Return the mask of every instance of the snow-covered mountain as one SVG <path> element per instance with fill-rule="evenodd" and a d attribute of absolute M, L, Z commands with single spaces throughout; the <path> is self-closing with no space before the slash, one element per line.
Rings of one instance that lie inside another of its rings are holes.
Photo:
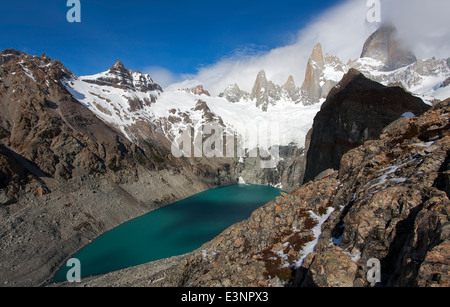
<path fill-rule="evenodd" d="M 389 24 L 385 24 L 376 31 L 366 40 L 360 58 L 367 58 L 376 59 L 384 65 L 377 70 L 391 71 L 410 65 L 417 61 L 417 59 L 413 53 L 404 47 L 398 37 L 396 28 Z"/>
<path fill-rule="evenodd" d="M 436 100 L 443 100 L 450 97 L 450 89 L 448 81 L 450 76 L 450 63 L 449 59 L 433 59 L 418 60 L 411 64 L 392 71 L 383 71 L 384 64 L 377 60 L 370 58 L 360 58 L 350 63 L 350 66 L 360 71 L 369 78 L 382 84 L 389 86 L 400 86 L 417 96 L 421 98 L 426 102 L 431 104 Z"/>
<path fill-rule="evenodd" d="M 106 122 L 114 126 L 124 133 L 131 141 L 136 141 L 138 137 L 129 133 L 127 129 L 142 121 L 147 122 L 154 120 L 150 107 L 162 93 L 162 88 L 152 80 L 149 75 L 129 70 L 125 68 L 122 62 L 118 61 L 107 71 L 95 75 L 89 76 L 74 77 L 69 79 L 65 78 L 62 81 L 71 94 L 81 103 L 87 107 L 101 119 Z"/>
<path fill-rule="evenodd" d="M 307 134 L 312 127 L 314 118 L 331 89 L 337 85 L 345 74 L 352 68 L 359 70 L 368 78 L 388 86 L 400 86 L 429 103 L 450 97 L 450 59 L 434 59 L 418 60 L 408 50 L 404 49 L 396 37 L 396 31 L 391 27 L 382 27 L 369 37 L 363 48 L 362 57 L 344 64 L 338 57 L 327 54 L 323 55 L 321 43 L 315 46 L 306 67 L 305 77 L 301 86 L 297 86 L 290 75 L 285 85 L 278 85 L 267 79 L 266 73 L 263 69 L 257 74 L 251 94 L 241 90 L 238 84 L 232 84 L 216 97 L 212 96 L 201 84 L 194 88 L 171 91 L 165 91 L 147 75 L 126 69 L 120 61 L 114 64 L 108 71 L 91 76 L 74 77 L 70 79 L 64 79 L 63 83 L 77 100 L 95 113 L 99 118 L 116 127 L 130 140 L 138 144 L 156 131 L 161 132 L 170 144 L 180 138 L 187 129 L 193 129 L 195 135 L 202 132 L 204 126 L 213 122 L 219 124 L 224 134 L 239 136 L 243 141 L 243 152 L 247 154 L 255 148 L 269 149 L 273 146 L 293 146 L 297 148 L 304 148 Z M 244 159 L 235 152 L 240 162 Z M 272 135 L 270 131 L 275 131 L 276 136 Z M 279 156 L 277 162 L 283 161 Z"/>
<path fill-rule="evenodd" d="M 431 103 L 435 100 L 440 100 L 450 97 L 450 89 L 448 85 L 450 81 L 450 59 L 418 59 L 408 50 L 402 44 L 398 38 L 396 29 L 390 25 L 383 25 L 366 40 L 360 58 L 352 60 L 345 64 L 336 56 L 327 54 L 323 55 L 322 46 L 320 42 L 315 46 L 307 63 L 305 77 L 301 87 L 296 87 L 291 76 L 285 86 L 279 86 L 266 79 L 266 75 L 263 70 L 258 74 L 251 94 L 239 89 L 239 84 L 230 85 L 221 95 L 231 102 L 244 101 L 253 103 L 264 110 L 270 112 L 270 108 L 280 102 L 285 104 L 286 101 L 308 105 L 323 102 L 332 88 L 337 85 L 344 75 L 352 68 L 359 70 L 368 78 L 388 86 L 400 86 L 421 98 L 426 102 Z M 289 83 L 289 95 L 286 95 L 286 87 Z"/>
<path fill-rule="evenodd" d="M 306 96 L 303 100 L 309 103 L 316 103 L 323 99 L 325 99 L 330 90 L 340 81 L 348 69 L 341 61 L 338 57 L 326 54 L 324 58 L 322 51 L 322 47 L 319 42 L 314 48 L 308 63 L 302 88 Z"/>
<path fill-rule="evenodd" d="M 311 126 L 314 115 L 320 110 L 320 105 L 306 106 L 293 99 L 299 93 L 291 77 L 283 87 L 276 86 L 266 80 L 263 70 L 259 75 L 253 94 L 254 100 L 265 104 L 252 103 L 251 95 L 241 92 L 237 85 L 232 86 L 219 97 L 212 97 L 205 94 L 205 90 L 201 87 L 196 87 L 202 91 L 184 89 L 165 92 L 147 75 L 127 70 L 134 80 L 147 80 L 146 85 L 148 89 L 143 91 L 143 85 L 130 82 L 129 78 L 122 79 L 113 69 L 116 64 L 110 70 L 96 75 L 78 77 L 62 80 L 67 88 L 75 98 L 95 113 L 98 117 L 121 130 L 131 140 L 136 142 L 145 137 L 145 133 L 140 133 L 136 127 L 145 123 L 162 131 L 167 137 L 171 141 L 178 136 L 189 126 L 196 127 L 207 122 L 206 117 L 214 117 L 223 122 L 224 127 L 228 127 L 239 134 L 247 136 L 247 140 L 254 143 L 254 147 L 263 146 L 264 140 L 258 141 L 257 126 L 268 125 L 272 123 L 284 123 L 280 127 L 280 138 L 278 143 L 269 145 L 287 145 L 291 143 L 301 146 L 304 142 L 307 133 Z M 199 100 L 206 105 L 209 114 L 204 113 L 205 108 L 197 108 Z M 297 121 L 290 121 L 294 116 Z M 115 80 L 108 83 L 104 80 Z M 266 108 L 270 105 L 270 113 Z M 229 98 L 235 103 L 230 103 Z"/>

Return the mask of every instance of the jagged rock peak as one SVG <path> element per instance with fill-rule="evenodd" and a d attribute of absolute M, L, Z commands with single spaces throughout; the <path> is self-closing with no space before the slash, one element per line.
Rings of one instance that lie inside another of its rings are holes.
<path fill-rule="evenodd" d="M 291 74 L 288 78 L 288 79 L 284 85 L 283 88 L 290 88 L 294 87 L 295 89 L 295 84 L 294 79 L 292 75 Z"/>
<path fill-rule="evenodd" d="M 205 101 L 199 98 L 195 106 L 194 111 L 202 111 L 203 115 L 202 116 L 203 123 L 217 123 L 223 127 L 225 127 L 225 125 L 221 117 L 219 116 L 213 112 L 211 110 Z"/>
<path fill-rule="evenodd" d="M 267 82 L 267 79 L 266 74 L 264 69 L 261 69 L 257 75 L 256 82 Z"/>
<path fill-rule="evenodd" d="M 402 114 L 411 113 L 418 117 L 430 108 L 419 98 L 412 95 L 400 87 L 388 87 L 367 78 L 361 73 L 355 69 L 350 69 L 337 86 L 331 90 L 321 108 L 315 117 L 307 151 L 307 165 L 304 178 L 305 182 L 312 180 L 322 172 L 328 169 L 338 169 L 341 157 L 348 151 L 361 145 L 366 141 L 377 139 L 380 135 L 384 127 L 403 116 Z"/>
<path fill-rule="evenodd" d="M 229 85 L 224 91 L 223 93 L 219 94 L 219 97 L 222 97 L 226 99 L 230 102 L 234 103 L 238 102 L 242 99 L 248 100 L 249 96 L 250 95 L 246 92 L 240 89 L 237 83 L 232 84 L 234 85 Z"/>
<path fill-rule="evenodd" d="M 311 55 L 309 60 L 318 63 L 323 63 L 324 61 L 323 53 L 322 51 L 322 47 L 321 43 L 317 43 L 314 48 Z"/>
<path fill-rule="evenodd" d="M 126 72 L 129 70 L 127 70 L 122 62 L 123 61 L 118 60 L 110 69 L 110 71 L 115 71 Z"/>
<path fill-rule="evenodd" d="M 318 80 L 320 76 L 321 72 L 321 67 L 316 67 L 315 63 L 322 63 L 323 61 L 322 48 L 320 43 L 315 46 L 311 55 L 308 61 L 306 70 L 305 75 L 305 79 L 303 83 L 301 88 L 308 93 L 310 97 L 316 97 L 320 96 L 320 89 L 318 85 Z"/>
<path fill-rule="evenodd" d="M 96 75 L 90 76 L 86 76 L 82 77 L 82 80 L 89 83 L 92 83 L 103 86 L 110 86 L 124 89 L 128 89 L 137 90 L 142 92 L 153 91 L 163 91 L 160 85 L 154 82 L 151 77 L 147 74 L 143 74 L 138 71 L 128 70 L 124 65 L 119 59 L 108 71 Z"/>
<path fill-rule="evenodd" d="M 209 92 L 205 89 L 204 89 L 203 85 L 197 85 L 196 87 L 188 88 L 184 89 L 186 92 L 201 96 L 202 95 L 211 96 Z"/>
<path fill-rule="evenodd" d="M 254 85 L 252 89 L 251 97 L 252 99 L 257 98 L 258 94 L 265 88 L 267 84 L 267 80 L 265 72 L 262 68 L 257 75 Z"/>
<path fill-rule="evenodd" d="M 417 61 L 417 59 L 411 51 L 407 50 L 398 37 L 397 29 L 392 24 L 384 24 L 367 39 L 365 43 L 361 55 L 361 59 L 366 57 L 378 60 L 385 65 L 385 70 L 390 71 L 409 65 Z"/>
<path fill-rule="evenodd" d="M 280 87 L 276 85 L 272 82 L 267 80 L 266 73 L 262 68 L 258 74 L 250 97 L 253 101 L 255 98 L 257 107 L 261 107 L 264 112 L 266 112 L 269 104 L 275 105 L 273 104 L 280 99 Z"/>
<path fill-rule="evenodd" d="M 21 52 L 15 49 L 11 48 L 3 50 L 0 54 L 3 55 L 20 55 L 21 53 Z"/>

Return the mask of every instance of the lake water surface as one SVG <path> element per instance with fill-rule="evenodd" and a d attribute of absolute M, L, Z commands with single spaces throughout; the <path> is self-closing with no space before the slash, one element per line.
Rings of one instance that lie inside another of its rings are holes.
<path fill-rule="evenodd" d="M 107 232 L 71 257 L 81 260 L 81 277 L 101 274 L 157 260 L 191 252 L 218 235 L 228 227 L 249 217 L 253 211 L 280 195 L 280 190 L 274 187 L 259 185 L 240 184 L 213 189 L 203 192 L 159 209 L 125 223 Z M 63 266 L 54 278 L 55 282 L 65 281 L 68 268 Z"/>

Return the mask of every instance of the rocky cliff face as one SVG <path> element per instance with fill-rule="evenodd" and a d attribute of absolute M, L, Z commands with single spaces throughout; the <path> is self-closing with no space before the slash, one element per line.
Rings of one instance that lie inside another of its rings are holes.
<path fill-rule="evenodd" d="M 309 104 L 310 102 L 305 100 L 304 94 L 300 88 L 296 86 L 294 79 L 291 74 L 285 84 L 281 86 L 275 84 L 271 81 L 267 79 L 265 71 L 261 70 L 257 76 L 251 93 L 248 93 L 240 89 L 238 85 L 234 84 L 227 87 L 219 96 L 225 98 L 230 102 L 235 103 L 240 101 L 245 102 L 251 101 L 256 104 L 257 107 L 262 109 L 266 113 L 270 106 L 274 106 L 281 101 L 287 101 L 296 104 L 300 103 Z"/>
<path fill-rule="evenodd" d="M 404 114 L 419 115 L 426 111 L 429 107 L 418 98 L 411 95 L 400 88 L 394 87 L 386 87 L 370 80 L 357 71 L 352 69 L 346 74 L 342 80 L 330 93 L 315 118 L 310 137 L 310 143 L 307 149 L 307 165 L 304 178 L 305 182 L 313 179 L 323 171 L 338 168 L 341 158 L 345 153 L 369 140 L 378 138 L 383 128 L 400 117 Z"/>
<path fill-rule="evenodd" d="M 276 104 L 281 101 L 287 101 L 309 105 L 323 101 L 331 90 L 351 68 L 356 69 L 363 73 L 367 78 L 385 85 L 399 85 L 429 101 L 444 99 L 448 96 L 448 89 L 445 81 L 450 75 L 448 59 L 435 59 L 417 60 L 413 54 L 403 46 L 397 35 L 395 27 L 388 25 L 383 25 L 366 40 L 360 58 L 352 60 L 345 64 L 336 56 L 324 54 L 320 42 L 314 47 L 306 66 L 305 78 L 300 88 L 296 87 L 290 76 L 285 86 L 279 86 L 267 80 L 265 72 L 261 71 L 258 75 L 250 98 L 256 100 L 256 104 L 267 111 L 267 106 Z M 226 89 L 221 96 L 232 102 L 247 101 L 250 94 L 240 90 L 237 84 Z"/>
<path fill-rule="evenodd" d="M 245 101 L 249 99 L 249 94 L 246 92 L 240 89 L 238 85 L 236 83 L 234 84 L 229 86 L 218 96 L 224 98 L 230 102 L 235 103 L 241 101 Z"/>
<path fill-rule="evenodd" d="M 322 51 L 322 47 L 319 42 L 314 48 L 308 61 L 304 81 L 301 88 L 304 92 L 309 103 L 318 103 L 320 99 L 325 98 L 330 90 L 340 81 L 347 69 L 338 57 L 326 55 L 324 58 Z"/>
<path fill-rule="evenodd" d="M 368 141 L 343 156 L 338 170 L 324 174 L 323 178 L 305 185 L 290 194 L 285 194 L 254 212 L 248 220 L 232 226 L 216 238 L 196 251 L 180 260 L 180 265 L 156 285 L 169 286 L 330 286 L 337 287 L 359 286 L 366 287 L 373 286 L 366 277 L 369 271 L 368 260 L 375 258 L 381 262 L 381 282 L 376 286 L 449 286 L 449 198 L 449 160 L 450 146 L 449 121 L 450 101 L 446 100 L 420 116 L 400 119 L 385 128 L 377 140 Z"/>
<path fill-rule="evenodd" d="M 343 156 L 340 166 L 338 178 L 339 182 L 337 197 L 332 201 L 342 209 L 328 220 L 328 226 L 323 227 L 323 235 L 314 253 L 309 255 L 297 279 L 300 285 L 312 285 L 327 286 L 340 285 L 369 286 L 366 278 L 367 262 L 370 258 L 378 258 L 381 263 L 381 286 L 448 286 L 449 250 L 448 214 L 449 206 L 448 190 L 449 150 L 449 124 L 448 120 L 449 100 L 418 117 L 412 118 L 402 118 L 385 128 L 379 140 L 368 142 Z M 333 244 L 326 246 L 326 242 L 333 242 Z"/>
<path fill-rule="evenodd" d="M 217 171 L 221 167 L 212 164 L 195 166 L 186 160 L 174 158 L 167 147 L 168 140 L 151 127 L 146 126 L 148 133 L 140 146 L 130 141 L 120 130 L 103 120 L 76 99 L 66 86 L 69 80 L 76 80 L 75 76 L 58 61 L 45 57 L 32 56 L 13 50 L 5 50 L 0 55 L 0 255 L 0 281 L 2 285 L 40 285 L 47 281 L 57 269 L 68 257 L 102 233 L 124 222 L 161 206 L 213 187 L 217 184 L 228 183 L 229 173 Z M 116 63 L 107 75 L 121 76 L 107 79 L 97 78 L 103 82 L 108 82 L 108 90 L 116 89 L 138 92 L 151 86 L 150 96 L 155 91 L 148 79 L 130 78 L 138 75 L 122 69 L 122 65 Z M 86 82 L 93 86 L 98 84 Z"/>
<path fill-rule="evenodd" d="M 203 85 L 199 85 L 197 86 L 192 88 L 184 89 L 186 92 L 201 96 L 202 95 L 211 96 L 209 92 L 205 89 L 204 89 Z"/>
<path fill-rule="evenodd" d="M 77 169 L 82 169 L 88 173 L 104 173 L 109 169 L 132 167 L 136 162 L 128 157 L 141 154 L 145 158 L 145 154 L 110 127 L 106 125 L 93 114 L 75 100 L 64 88 L 59 80 L 72 76 L 71 72 L 64 68 L 61 63 L 48 58 L 34 57 L 23 54 L 14 54 L 4 51 L 1 56 L 9 60 L 0 67 L 1 81 L 1 110 L 0 121 L 3 133 L 2 142 L 36 165 L 43 172 L 49 176 L 57 178 L 70 179 Z M 147 158 L 141 161 L 151 167 L 157 166 Z"/>
<path fill-rule="evenodd" d="M 185 261 L 181 276 L 174 275 L 163 282 L 172 285 L 283 285 L 287 282 L 298 285 L 367 285 L 361 280 L 365 267 L 356 260 L 371 248 L 370 240 L 379 240 L 374 249 L 388 251 L 374 256 L 383 258 L 383 266 L 396 273 L 384 277 L 384 284 L 397 284 L 403 273 L 393 268 L 399 264 L 414 276 L 425 276 L 406 283 L 443 284 L 447 277 L 440 271 L 446 264 L 441 260 L 446 249 L 445 207 L 435 206 L 434 202 L 448 203 L 439 191 L 448 192 L 448 168 L 441 161 L 447 146 L 445 142 L 447 123 L 436 120 L 438 112 L 445 122 L 449 114 L 437 109 L 427 117 L 404 118 L 392 124 L 402 132 L 397 136 L 392 129 L 385 138 L 399 137 L 398 144 L 366 142 L 383 136 L 383 127 L 407 111 L 417 116 L 427 110 L 414 105 L 417 100 L 398 88 L 389 89 L 368 80 L 353 71 L 333 90 L 347 70 L 356 66 L 367 77 L 391 86 L 396 85 L 433 100 L 449 97 L 450 59 L 415 61 L 403 50 L 389 31 L 380 31 L 369 39 L 360 59 L 345 65 L 336 57 L 323 55 L 321 45 L 314 47 L 302 88 L 297 87 L 291 76 L 282 87 L 268 80 L 263 70 L 258 74 L 252 94 L 242 91 L 236 84 L 226 89 L 221 98 L 213 97 L 201 86 L 184 91 L 165 92 L 147 75 L 129 70 L 119 61 L 107 71 L 93 76 L 76 77 L 60 63 L 45 56 L 32 57 L 13 50 L 5 50 L 0 56 L 0 277 L 0 283 L 16 285 L 42 285 L 68 256 L 108 229 L 148 211 L 217 185 L 235 183 L 240 175 L 249 183 L 281 185 L 285 191 L 292 191 L 259 211 L 248 221 L 233 228 Z M 255 128 L 279 101 L 276 112 L 284 134 L 289 135 L 289 141 L 280 146 L 280 161 L 275 169 L 260 168 L 261 158 L 174 158 L 170 149 L 172 140 L 185 129 L 194 129 L 208 123 L 217 123 L 229 133 L 236 133 L 231 123 L 250 122 Z M 325 103 L 318 128 L 310 131 L 305 146 L 318 154 L 309 163 L 307 181 L 317 176 L 317 181 L 298 190 L 306 167 L 304 138 L 318 109 L 316 102 L 322 102 L 331 90 L 330 100 Z M 431 160 L 417 160 L 417 174 L 429 176 L 419 187 L 406 155 L 437 158 L 434 165 Z M 384 220 L 377 220 L 377 225 L 386 225 L 386 230 L 355 226 L 365 213 L 367 203 L 370 221 L 381 214 Z M 406 187 L 391 208 L 382 197 L 393 199 L 398 187 Z M 318 237 L 330 238 L 329 229 L 336 248 L 329 251 Z M 324 254 L 317 254 L 317 262 L 308 257 L 313 246 Z M 342 165 L 342 161 L 363 163 L 352 165 L 355 173 Z M 433 227 L 430 231 L 415 226 L 416 221 Z M 339 271 L 326 262 L 342 261 Z M 216 267 L 227 265 L 224 279 Z M 404 240 L 411 244 L 405 249 L 398 244 Z M 342 227 L 345 219 L 349 224 L 349 233 Z M 320 277 L 317 272 L 329 272 L 328 277 Z M 363 153 L 351 149 L 363 147 Z M 410 202 L 405 195 L 415 196 Z M 386 70 L 402 65 L 394 71 Z"/>
<path fill-rule="evenodd" d="M 256 106 L 261 107 L 263 111 L 267 111 L 269 105 L 274 105 L 276 101 L 280 99 L 280 91 L 278 87 L 272 82 L 267 80 L 266 75 L 264 70 L 261 70 L 258 74 L 253 88 L 250 97 L 252 100 L 256 100 Z"/>
<path fill-rule="evenodd" d="M 416 57 L 402 45 L 397 36 L 397 30 L 391 25 L 383 25 L 367 39 L 364 45 L 361 58 L 371 58 L 379 61 L 384 64 L 383 70 L 392 71 L 411 64 L 417 61 Z"/>

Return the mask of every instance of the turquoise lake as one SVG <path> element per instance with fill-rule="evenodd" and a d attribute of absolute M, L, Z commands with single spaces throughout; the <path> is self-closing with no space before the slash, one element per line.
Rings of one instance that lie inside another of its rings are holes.
<path fill-rule="evenodd" d="M 219 234 L 228 227 L 249 217 L 253 211 L 280 195 L 280 190 L 274 187 L 259 185 L 240 184 L 213 189 L 203 192 L 159 209 L 125 223 L 107 232 L 71 257 L 81 260 L 81 277 L 101 274 L 157 260 L 187 253 L 196 249 Z M 54 277 L 55 282 L 66 281 L 66 274 L 70 268 L 63 266 Z"/>

